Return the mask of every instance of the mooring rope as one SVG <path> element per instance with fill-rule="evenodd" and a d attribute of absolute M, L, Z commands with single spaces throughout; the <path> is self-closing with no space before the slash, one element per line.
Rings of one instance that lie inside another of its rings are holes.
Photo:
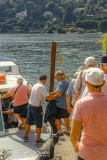
<path fill-rule="evenodd" d="M 12 155 L 11 150 L 7 150 L 4 149 L 0 150 L 0 160 L 6 160 L 7 157 Z"/>

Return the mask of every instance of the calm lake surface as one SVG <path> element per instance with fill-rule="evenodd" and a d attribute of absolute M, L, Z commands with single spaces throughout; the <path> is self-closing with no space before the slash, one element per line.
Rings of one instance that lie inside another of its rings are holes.
<path fill-rule="evenodd" d="M 84 61 L 86 57 L 90 56 L 94 56 L 96 59 L 97 67 L 99 66 L 100 58 L 102 55 L 102 49 L 100 45 L 96 44 L 97 41 L 101 39 L 101 34 L 96 33 L 94 34 L 64 34 L 66 35 L 58 34 L 0 34 L 0 57 L 4 57 L 12 59 L 20 68 L 20 69 L 22 76 L 26 78 L 32 85 L 38 81 L 38 76 L 42 73 L 46 73 L 48 78 L 47 83 L 47 88 L 49 88 L 50 65 L 51 53 L 51 43 L 53 42 L 57 42 L 56 65 L 56 71 L 59 70 L 64 70 L 67 75 L 72 78 L 74 77 L 74 73 L 77 71 L 78 67 L 84 64 Z M 62 54 L 62 64 L 60 64 L 59 58 L 59 54 Z M 56 85 L 56 79 L 55 81 L 55 87 Z"/>

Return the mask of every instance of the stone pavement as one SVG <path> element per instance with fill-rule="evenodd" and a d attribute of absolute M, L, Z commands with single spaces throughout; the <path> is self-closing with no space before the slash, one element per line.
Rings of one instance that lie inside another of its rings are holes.
<path fill-rule="evenodd" d="M 58 142 L 55 146 L 54 154 L 54 158 L 51 160 L 77 160 L 77 155 L 74 150 L 73 146 L 70 140 L 70 137 L 64 134 L 64 135 L 59 137 L 59 141 Z M 62 131 L 66 130 L 65 129 L 63 120 L 62 118 L 61 123 Z M 70 126 L 71 128 L 72 119 L 71 121 L 72 116 L 72 112 L 71 114 L 70 119 Z"/>
<path fill-rule="evenodd" d="M 74 150 L 72 143 L 70 141 L 70 137 L 66 135 L 64 135 L 60 137 L 59 140 L 58 144 L 55 145 L 54 158 L 51 160 L 77 160 L 77 155 Z"/>

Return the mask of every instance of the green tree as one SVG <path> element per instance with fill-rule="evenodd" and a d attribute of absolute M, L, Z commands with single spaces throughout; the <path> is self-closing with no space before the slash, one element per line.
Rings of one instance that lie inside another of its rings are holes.
<path fill-rule="evenodd" d="M 50 26 L 47 31 L 47 33 L 52 34 L 53 32 L 53 30 Z"/>
<path fill-rule="evenodd" d="M 98 27 L 101 32 L 107 32 L 107 20 L 102 20 L 104 21 L 100 21 L 98 24 Z"/>
<path fill-rule="evenodd" d="M 76 26 L 79 28 L 90 29 L 96 29 L 98 26 L 98 22 L 94 20 L 84 20 L 80 21 L 80 20 L 76 22 Z"/>
<path fill-rule="evenodd" d="M 62 28 L 60 27 L 57 28 L 57 33 L 62 33 Z"/>
<path fill-rule="evenodd" d="M 72 26 L 70 30 L 71 34 L 73 32 L 75 32 L 75 28 L 73 27 Z"/>

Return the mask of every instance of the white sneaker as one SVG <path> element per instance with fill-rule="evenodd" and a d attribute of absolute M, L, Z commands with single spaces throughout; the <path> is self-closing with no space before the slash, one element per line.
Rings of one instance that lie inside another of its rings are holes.
<path fill-rule="evenodd" d="M 23 123 L 21 122 L 23 121 L 18 121 L 18 128 L 20 128 Z"/>

